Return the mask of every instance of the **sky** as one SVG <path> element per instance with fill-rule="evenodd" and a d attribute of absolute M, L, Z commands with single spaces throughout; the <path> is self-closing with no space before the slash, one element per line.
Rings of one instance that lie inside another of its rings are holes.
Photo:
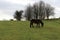
<path fill-rule="evenodd" d="M 60 0 L 0 0 L 0 20 L 6 20 L 13 19 L 13 16 L 16 10 L 24 10 L 27 6 L 28 4 L 32 4 L 31 5 L 35 3 L 35 2 L 44 1 L 44 2 L 49 4 L 55 8 L 54 12 L 55 10 L 55 14 L 54 17 L 60 17 Z"/>

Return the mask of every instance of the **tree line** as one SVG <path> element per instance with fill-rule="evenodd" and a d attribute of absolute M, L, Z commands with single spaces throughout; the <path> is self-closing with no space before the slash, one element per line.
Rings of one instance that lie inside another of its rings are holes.
<path fill-rule="evenodd" d="M 54 14 L 54 9 L 51 5 L 46 3 L 42 1 L 38 2 L 40 3 L 36 3 L 32 5 L 34 6 L 28 5 L 25 11 L 25 15 L 23 16 L 27 19 L 25 20 L 37 19 L 42 19 L 42 20 L 46 18 L 49 19 L 49 16 L 53 16 L 55 13 Z M 20 12 L 16 11 L 14 17 L 15 18 L 18 20 L 21 20 L 21 17 L 23 10 L 18 11 Z"/>

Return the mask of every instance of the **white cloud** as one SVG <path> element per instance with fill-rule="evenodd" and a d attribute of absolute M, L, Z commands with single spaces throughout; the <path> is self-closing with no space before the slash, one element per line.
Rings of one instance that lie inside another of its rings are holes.
<path fill-rule="evenodd" d="M 7 20 L 13 18 L 11 15 L 10 16 L 8 12 L 4 10 L 0 10 L 0 20 L 7 19 Z"/>
<path fill-rule="evenodd" d="M 13 16 L 16 10 L 19 10 L 24 9 L 25 6 L 21 4 L 15 4 L 9 3 L 5 1 L 2 1 L 1 3 L 1 0 L 0 1 L 0 20 L 5 19 L 9 19 L 13 18 Z"/>
<path fill-rule="evenodd" d="M 32 4 L 41 0 L 6 0 L 6 2 L 17 4 L 27 5 L 28 4 Z"/>
<path fill-rule="evenodd" d="M 5 19 L 9 19 L 13 18 L 14 13 L 16 10 L 20 10 L 25 8 L 25 5 L 29 4 L 30 2 L 31 4 L 35 2 L 36 1 L 28 0 L 0 0 L 0 20 Z"/>
<path fill-rule="evenodd" d="M 55 17 L 60 17 L 60 7 L 56 6 L 55 7 Z"/>

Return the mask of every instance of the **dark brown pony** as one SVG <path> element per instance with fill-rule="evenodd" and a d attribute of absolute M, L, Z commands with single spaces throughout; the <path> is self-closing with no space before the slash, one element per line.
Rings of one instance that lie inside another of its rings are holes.
<path fill-rule="evenodd" d="M 30 28 L 35 26 L 33 26 L 33 24 L 37 24 L 38 27 L 38 24 L 40 28 L 40 23 L 43 28 L 44 22 L 43 24 L 42 20 L 38 19 L 33 19 L 31 20 L 30 21 Z"/>

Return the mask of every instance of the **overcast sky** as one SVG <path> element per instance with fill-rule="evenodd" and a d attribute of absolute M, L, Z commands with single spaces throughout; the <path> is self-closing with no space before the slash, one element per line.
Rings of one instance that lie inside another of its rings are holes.
<path fill-rule="evenodd" d="M 0 20 L 5 19 L 13 19 L 13 14 L 14 14 L 16 10 L 22 10 L 20 9 L 24 10 L 28 4 L 32 4 L 31 5 L 35 3 L 35 2 L 39 2 L 40 0 L 0 0 Z M 43 1 L 46 3 L 48 3 L 54 7 L 55 9 L 55 13 L 56 13 L 54 17 L 60 17 L 60 0 L 41 0 Z"/>

